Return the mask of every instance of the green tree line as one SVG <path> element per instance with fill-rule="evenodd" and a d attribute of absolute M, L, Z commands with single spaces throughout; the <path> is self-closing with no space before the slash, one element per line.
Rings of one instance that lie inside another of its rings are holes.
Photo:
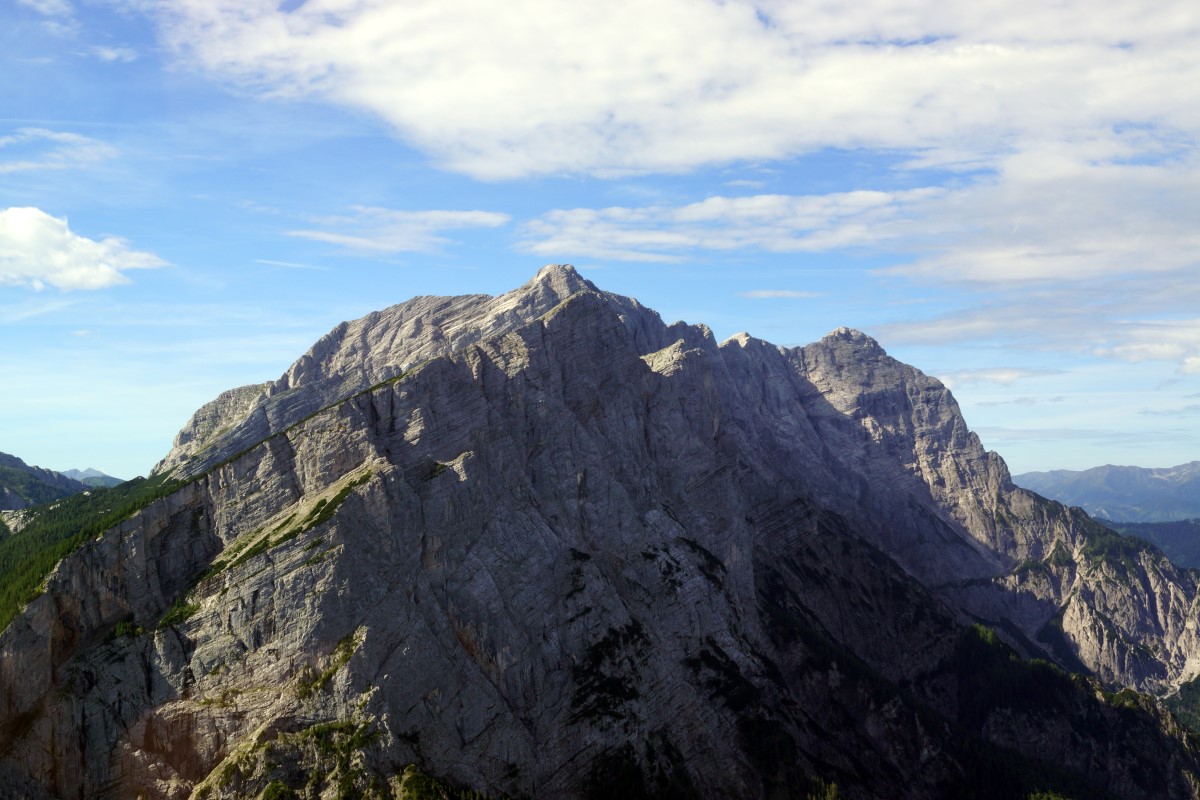
<path fill-rule="evenodd" d="M 170 480 L 168 473 L 147 479 L 139 477 L 108 489 L 97 489 L 26 510 L 30 518 L 19 531 L 0 540 L 0 630 L 6 627 L 25 604 L 38 596 L 44 589 L 44 581 L 60 559 L 74 551 L 86 541 L 112 527 L 155 500 L 166 496 L 178 489 L 183 483 Z"/>

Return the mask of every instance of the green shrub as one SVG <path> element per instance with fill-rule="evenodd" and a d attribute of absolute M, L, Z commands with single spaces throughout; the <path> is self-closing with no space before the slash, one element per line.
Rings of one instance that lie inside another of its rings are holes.
<path fill-rule="evenodd" d="M 185 621 L 195 614 L 200 609 L 199 605 L 184 603 L 182 599 L 177 601 L 163 616 L 158 625 L 160 629 L 169 626 L 179 624 Z"/>
<path fill-rule="evenodd" d="M 293 800 L 296 796 L 295 792 L 280 780 L 272 780 L 264 789 L 259 796 L 259 800 Z"/>

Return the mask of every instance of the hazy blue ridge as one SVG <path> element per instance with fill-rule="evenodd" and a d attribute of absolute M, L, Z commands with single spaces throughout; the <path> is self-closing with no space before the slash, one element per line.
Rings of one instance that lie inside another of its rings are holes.
<path fill-rule="evenodd" d="M 1167 468 L 1148 468 L 1107 465 L 1082 471 L 1062 470 L 1026 473 L 1012 476 L 1015 483 L 1065 505 L 1081 507 L 1091 516 L 1115 522 L 1165 522 L 1200 518 L 1200 460 Z"/>

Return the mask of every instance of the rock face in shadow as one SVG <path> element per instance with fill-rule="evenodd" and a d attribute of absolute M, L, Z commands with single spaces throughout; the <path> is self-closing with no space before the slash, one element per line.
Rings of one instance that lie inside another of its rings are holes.
<path fill-rule="evenodd" d="M 874 340 L 845 328 L 806 348 L 783 349 L 743 334 L 718 343 L 704 326 L 668 325 L 635 301 L 599 291 L 570 268 L 554 265 L 504 297 L 421 298 L 337 327 L 276 382 L 228 393 L 196 413 L 161 466 L 188 482 L 61 561 L 39 596 L 0 635 L 0 781 L 15 797 L 177 798 L 399 796 L 412 764 L 450 784 L 501 797 L 804 797 L 831 782 L 847 797 L 1024 797 L 1044 789 L 1075 797 L 1195 797 L 1200 765 L 1189 742 L 1153 700 L 1114 685 L 1161 691 L 1195 674 L 1195 584 L 1154 550 L 1115 546 L 1087 517 L 1012 486 L 1000 457 L 983 451 L 942 384 L 888 357 Z M 1019 656 L 1019 651 L 1091 671 L 1109 684 Z"/>

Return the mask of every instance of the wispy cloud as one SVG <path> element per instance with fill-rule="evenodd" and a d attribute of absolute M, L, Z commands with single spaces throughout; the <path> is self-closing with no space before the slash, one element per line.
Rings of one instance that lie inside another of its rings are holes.
<path fill-rule="evenodd" d="M 818 297 L 823 295 L 821 293 L 797 290 L 775 289 L 760 289 L 740 292 L 740 296 L 752 299 L 805 299 Z"/>
<path fill-rule="evenodd" d="M 0 305 L 0 323 L 7 324 L 20 323 L 40 316 L 53 314 L 73 305 L 73 301 L 63 298 L 47 299 L 30 300 L 22 302 Z"/>
<path fill-rule="evenodd" d="M 134 61 L 138 58 L 137 50 L 127 47 L 93 46 L 89 53 L 104 62 L 115 62 L 126 63 Z"/>
<path fill-rule="evenodd" d="M 293 269 L 315 271 L 329 271 L 329 267 L 286 261 L 282 261 L 267 259 L 255 259 L 254 262 L 260 264 L 288 269 Z"/>
<path fill-rule="evenodd" d="M 1120 339 L 1109 346 L 1096 348 L 1097 355 L 1109 356 L 1132 362 L 1155 360 L 1180 362 L 1180 371 L 1185 374 L 1200 374 L 1200 318 L 1188 320 L 1157 320 L 1128 323 L 1122 326 Z"/>
<path fill-rule="evenodd" d="M 959 370 L 943 373 L 937 377 L 949 388 L 983 384 L 997 384 L 1007 386 L 1026 379 L 1063 374 L 1058 370 L 1015 368 L 1003 367 L 1005 368 L 984 368 Z"/>
<path fill-rule="evenodd" d="M 1193 404 L 1175 408 L 1161 409 L 1150 409 L 1152 408 L 1141 409 L 1138 413 L 1145 416 L 1170 417 L 1187 417 L 1200 416 L 1200 404 Z"/>
<path fill-rule="evenodd" d="M 78 134 L 31 127 L 25 127 L 5 136 L 0 136 L 0 174 L 45 169 L 62 169 L 106 160 L 116 155 L 116 149 L 101 141 Z"/>
<path fill-rule="evenodd" d="M 980 407 L 1021 406 L 1025 407 L 1039 405 L 1047 403 L 1061 403 L 1066 401 L 1066 397 L 1058 396 L 1046 398 L 1024 396 L 1009 400 L 997 401 L 982 401 L 974 403 L 975 406 Z"/>
<path fill-rule="evenodd" d="M 322 227 L 289 231 L 288 235 L 328 243 L 354 251 L 370 253 L 423 252 L 434 251 L 450 240 L 437 234 L 443 231 L 459 229 L 499 227 L 511 220 L 507 214 L 484 211 L 462 211 L 440 210 L 405 211 L 355 205 L 353 216 L 334 216 L 316 220 Z"/>
<path fill-rule="evenodd" d="M 17 0 L 18 4 L 31 9 L 46 16 L 70 16 L 74 10 L 72 4 L 67 0 Z"/>
<path fill-rule="evenodd" d="M 46 17 L 40 25 L 53 35 L 65 38 L 74 37 L 79 34 L 81 27 L 74 14 L 75 10 L 73 4 L 67 0 L 17 0 L 18 4 L 34 11 Z"/>
<path fill-rule="evenodd" d="M 991 445 L 998 442 L 1022 443 L 1027 442 L 1088 442 L 1103 445 L 1122 445 L 1141 444 L 1154 441 L 1161 442 L 1173 442 L 1178 440 L 1179 432 L 1167 430 L 1143 430 L 1135 431 L 1111 429 L 1083 428 L 1016 428 L 980 426 L 975 431 Z"/>
<path fill-rule="evenodd" d="M 1200 245 L 1200 150 L 1149 163 L 1126 163 L 1137 155 L 1137 145 L 1120 139 L 1138 137 L 1135 133 L 1106 134 L 1106 141 L 1068 141 L 1027 150 L 1001 160 L 996 175 L 932 196 L 909 208 L 888 245 L 914 254 L 912 262 L 886 270 L 890 274 L 969 287 L 1017 286 L 1032 287 L 1066 280 L 1079 281 L 1135 273 L 1144 277 L 1195 269 L 1200 263 L 1196 253 Z"/>
<path fill-rule="evenodd" d="M 123 273 L 128 270 L 160 267 L 166 263 L 154 254 L 133 249 L 122 239 L 110 236 L 97 241 L 72 233 L 65 218 L 56 218 L 36 208 L 9 208 L 0 212 L 0 284 L 12 284 L 28 286 L 39 290 L 49 285 L 62 289 L 98 289 L 130 281 Z"/>
<path fill-rule="evenodd" d="M 677 261 L 693 251 L 761 250 L 771 252 L 820 252 L 839 248 L 865 246 L 892 236 L 891 225 L 903 207 L 941 192 L 937 189 L 920 189 L 897 192 L 859 191 L 818 195 L 758 195 L 743 197 L 716 196 L 682 206 L 613 207 L 598 209 L 553 210 L 522 226 L 520 249 L 546 257 L 581 255 L 618 260 L 655 261 Z"/>

